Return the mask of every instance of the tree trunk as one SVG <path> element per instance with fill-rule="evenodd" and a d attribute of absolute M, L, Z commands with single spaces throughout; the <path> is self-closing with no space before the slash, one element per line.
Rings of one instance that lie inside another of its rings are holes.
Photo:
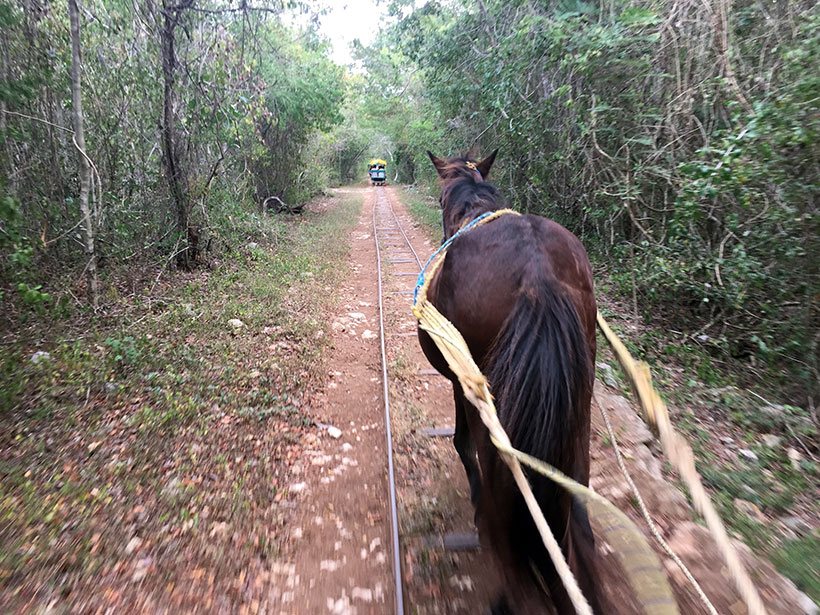
<path fill-rule="evenodd" d="M 89 196 L 91 184 L 91 166 L 85 150 L 84 125 L 81 92 L 81 58 L 79 12 L 77 0 L 68 0 L 68 6 L 72 52 L 71 75 L 71 87 L 73 111 L 72 115 L 75 143 L 78 150 L 79 164 L 80 193 L 79 197 L 85 250 L 88 261 L 86 268 L 89 298 L 95 310 L 99 304 L 99 286 L 97 270 L 97 255 L 95 249 L 95 239 L 91 213 L 89 203 Z"/>
<path fill-rule="evenodd" d="M 176 217 L 177 235 L 181 243 L 176 256 L 177 265 L 181 269 L 188 270 L 192 267 L 189 238 L 189 198 L 186 172 L 180 159 L 174 109 L 175 97 L 175 73 L 176 67 L 175 44 L 175 30 L 179 20 L 180 13 L 184 8 L 182 4 L 171 7 L 168 0 L 163 0 L 162 21 L 160 32 L 162 63 L 164 83 L 163 115 L 162 134 L 163 162 L 171 196 L 173 200 Z"/>

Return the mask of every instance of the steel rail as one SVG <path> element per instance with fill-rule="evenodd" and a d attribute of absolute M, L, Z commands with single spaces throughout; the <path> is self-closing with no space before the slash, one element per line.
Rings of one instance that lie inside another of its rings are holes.
<path fill-rule="evenodd" d="M 388 469 L 388 479 L 392 533 L 393 566 L 395 581 L 395 602 L 397 615 L 404 615 L 404 607 L 403 586 L 397 510 L 397 501 L 395 479 L 389 394 L 384 322 L 382 271 L 381 249 L 379 243 L 378 226 L 376 222 L 376 212 L 380 195 L 373 202 L 373 233 L 376 253 L 377 269 L 380 343 L 385 419 L 385 423 Z"/>
<path fill-rule="evenodd" d="M 403 229 L 388 197 L 385 196 L 386 200 L 391 213 L 398 229 L 401 233 L 410 250 L 411 251 L 420 271 L 423 269 L 423 265 L 409 239 Z"/>

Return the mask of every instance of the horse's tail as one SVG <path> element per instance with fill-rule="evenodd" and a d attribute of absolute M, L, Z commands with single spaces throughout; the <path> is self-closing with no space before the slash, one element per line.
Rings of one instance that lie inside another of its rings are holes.
<path fill-rule="evenodd" d="M 582 438 L 588 437 L 588 401 L 593 381 L 593 367 L 586 337 L 574 304 L 564 292 L 557 292 L 543 284 L 531 291 L 522 292 L 493 345 L 489 358 L 488 378 L 498 409 L 500 420 L 516 448 L 550 463 L 573 477 L 578 473 L 574 465 Z"/>
<path fill-rule="evenodd" d="M 557 284 L 542 284 L 521 293 L 488 355 L 487 374 L 500 419 L 514 447 L 549 463 L 576 480 L 587 483 L 589 468 L 589 407 L 594 375 L 592 354 L 575 305 Z M 510 562 L 522 575 L 531 576 L 533 568 L 537 571 L 535 584 L 546 583 L 559 612 L 563 612 L 560 583 L 521 495 L 513 485 L 511 476 L 500 460 L 496 460 L 489 482 L 497 492 L 486 494 L 493 498 L 506 498 L 504 513 L 493 506 L 504 520 L 505 528 L 495 528 L 505 536 L 507 556 L 515 561 Z M 571 564 L 588 545 L 573 545 L 574 540 L 585 534 L 572 527 L 578 520 L 571 496 L 551 481 L 532 472 L 527 472 L 533 490 L 551 528 Z M 576 573 L 586 577 L 587 562 L 576 562 Z M 586 594 L 592 580 L 578 578 Z M 594 609 L 598 599 L 588 595 Z"/>

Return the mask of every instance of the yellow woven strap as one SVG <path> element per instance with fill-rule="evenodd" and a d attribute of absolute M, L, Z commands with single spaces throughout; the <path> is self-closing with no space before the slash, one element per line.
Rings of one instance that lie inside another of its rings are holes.
<path fill-rule="evenodd" d="M 547 523 L 521 467 L 522 464 L 563 486 L 586 504 L 590 514 L 600 525 L 605 538 L 617 553 L 635 594 L 648 615 L 677 615 L 678 610 L 661 565 L 643 535 L 628 517 L 600 495 L 571 479 L 552 466 L 515 449 L 499 421 L 487 381 L 476 364 L 461 334 L 427 299 L 427 289 L 446 254 L 446 249 L 431 266 L 413 309 L 421 327 L 430 335 L 459 381 L 467 399 L 478 411 L 504 461 L 509 466 L 558 573 L 578 613 L 591 613 L 590 608 L 579 588 Z"/>
<path fill-rule="evenodd" d="M 647 421 L 660 439 L 664 452 L 686 483 L 696 509 L 704 518 L 726 563 L 735 584 L 751 615 L 765 615 L 765 609 L 761 599 L 729 539 L 723 524 L 702 484 L 694 463 L 694 455 L 686 440 L 673 429 L 666 406 L 652 385 L 651 376 L 648 365 L 642 362 L 636 362 L 599 312 L 597 316 L 597 324 L 612 347 L 639 400 Z"/>

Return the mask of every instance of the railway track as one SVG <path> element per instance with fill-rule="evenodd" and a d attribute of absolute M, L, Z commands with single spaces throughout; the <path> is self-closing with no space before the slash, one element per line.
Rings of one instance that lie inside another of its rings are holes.
<path fill-rule="evenodd" d="M 404 597 L 401 562 L 401 549 L 400 545 L 393 442 L 389 387 L 389 380 L 384 319 L 384 279 L 382 252 L 384 250 L 387 261 L 393 264 L 410 265 L 416 268 L 403 273 L 418 275 L 422 267 L 420 259 L 403 229 L 388 199 L 384 190 L 377 190 L 375 203 L 373 209 L 373 234 L 376 252 L 378 289 L 379 325 L 385 420 L 386 445 L 388 464 L 389 508 L 390 508 L 395 600 L 396 613 L 404 614 Z"/>
<path fill-rule="evenodd" d="M 381 371 L 388 468 L 388 488 L 396 613 L 416 612 L 469 613 L 488 603 L 488 591 L 473 586 L 491 587 L 486 581 L 489 562 L 479 550 L 473 528 L 473 515 L 461 466 L 450 441 L 453 432 L 452 393 L 449 383 L 429 367 L 416 341 L 415 319 L 410 312 L 415 284 L 432 245 L 418 250 L 419 240 L 413 231 L 407 232 L 393 207 L 394 193 L 391 189 L 373 188 L 372 228 L 376 254 Z M 397 358 L 405 358 L 405 374 L 391 375 Z M 436 588 L 426 596 L 424 585 Z M 415 559 L 425 563 L 410 564 Z"/>

